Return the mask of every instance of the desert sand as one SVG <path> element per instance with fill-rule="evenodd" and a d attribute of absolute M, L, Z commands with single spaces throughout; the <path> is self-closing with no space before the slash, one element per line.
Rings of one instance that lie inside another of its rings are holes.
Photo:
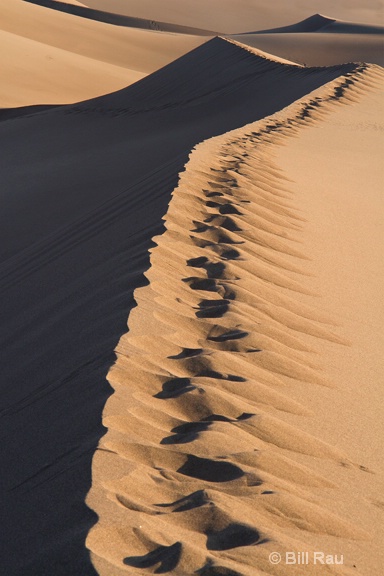
<path fill-rule="evenodd" d="M 162 574 L 214 576 L 379 575 L 384 564 L 382 424 L 383 320 L 383 132 L 382 3 L 309 2 L 308 12 L 301 3 L 216 1 L 187 3 L 90 0 L 63 3 L 65 13 L 52 2 L 3 1 L 0 40 L 8 55 L 1 64 L 5 79 L 0 91 L 0 162 L 2 209 L 0 213 L 1 366 L 2 534 L 0 550 L 2 573 L 8 576 L 106 576 Z M 327 555 L 328 563 L 314 562 L 314 553 Z"/>
<path fill-rule="evenodd" d="M 104 23 L 60 12 L 18 0 L 2 0 L 0 7 L 0 45 L 2 53 L 8 55 L 0 62 L 0 74 L 7 80 L 0 86 L 0 108 L 18 107 L 31 105 L 72 103 L 115 91 L 133 83 L 161 67 L 205 41 L 206 37 L 108 25 Z"/>

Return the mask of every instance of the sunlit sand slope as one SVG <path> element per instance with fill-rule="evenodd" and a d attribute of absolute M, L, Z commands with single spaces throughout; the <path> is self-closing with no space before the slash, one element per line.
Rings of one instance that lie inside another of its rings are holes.
<path fill-rule="evenodd" d="M 173 195 L 165 219 L 165 233 L 155 238 L 156 247 L 151 250 L 151 266 L 146 276 L 150 284 L 135 291 L 136 308 L 130 313 L 127 332 L 116 347 L 117 360 L 107 377 L 114 390 L 104 409 L 103 421 L 109 432 L 102 438 L 93 460 L 93 483 L 87 501 L 100 518 L 86 540 L 99 575 L 171 573 L 182 576 L 190 574 L 245 576 L 291 574 L 291 566 L 269 562 L 270 553 L 325 550 L 339 558 L 346 550 L 344 565 L 310 565 L 310 574 L 376 574 L 379 558 L 369 565 L 362 563 L 361 554 L 369 555 L 375 532 L 369 521 L 370 502 L 351 498 L 354 482 L 368 486 L 372 472 L 363 463 L 364 447 L 354 456 L 321 437 L 321 401 L 312 412 L 312 395 L 337 386 L 323 366 L 322 343 L 341 354 L 352 344 L 353 332 L 345 335 L 319 295 L 308 289 L 309 253 L 304 229 L 311 226 L 296 200 L 295 183 L 289 182 L 275 160 L 275 153 L 311 125 L 320 129 L 324 119 L 378 89 L 384 74 L 379 67 L 362 65 L 272 116 L 198 145 L 192 153 Z M 295 576 L 308 575 L 308 565 L 295 565 Z M 309 433 L 313 419 L 318 425 L 316 434 Z M 300 170 L 300 157 L 295 159 Z"/>

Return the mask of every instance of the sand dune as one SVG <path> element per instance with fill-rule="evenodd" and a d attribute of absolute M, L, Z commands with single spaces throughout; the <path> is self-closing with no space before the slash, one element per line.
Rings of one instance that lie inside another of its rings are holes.
<path fill-rule="evenodd" d="M 96 10 L 56 0 L 23 0 L 34 4 L 63 12 L 75 15 L 80 17 L 111 24 L 118 26 L 125 26 L 135 28 L 145 29 L 186 34 L 195 34 L 207 36 L 212 36 L 217 34 L 214 32 L 196 28 L 158 21 L 146 19 L 142 19 L 104 11 Z"/>
<path fill-rule="evenodd" d="M 294 24 L 268 30 L 260 30 L 253 32 L 254 34 L 265 33 L 300 33 L 307 32 L 335 33 L 358 34 L 384 34 L 384 26 L 376 26 L 337 20 L 320 14 L 315 14 L 304 20 Z"/>
<path fill-rule="evenodd" d="M 383 566 L 383 465 L 380 450 L 382 393 L 382 237 L 383 69 L 363 61 L 382 63 L 382 3 L 375 0 L 284 2 L 217 0 L 191 2 L 140 0 L 2 0 L 0 7 L 1 86 L 0 91 L 0 290 L 3 303 L 0 326 L 1 404 L 1 512 L 0 571 L 3 576 L 110 576 L 164 573 L 177 576 L 338 575 L 377 576 Z M 273 565 L 268 554 L 318 550 L 343 558 L 343 565 Z M 219 30 L 220 37 L 203 36 L 206 30 Z M 224 35 L 253 30 L 257 33 Z"/>
<path fill-rule="evenodd" d="M 232 37 L 240 42 L 280 56 L 307 66 L 327 66 L 342 62 L 370 62 L 384 66 L 384 36 L 377 34 L 340 34 L 335 32 L 328 34 L 305 32 L 299 33 L 276 33 L 266 34 L 262 33 L 233 35 Z"/>
<path fill-rule="evenodd" d="M 283 27 L 269 30 L 259 30 L 245 34 L 233 35 L 232 37 L 241 42 L 260 49 L 309 66 L 327 66 L 342 62 L 371 62 L 384 66 L 384 27 L 339 21 L 319 14 L 316 14 L 298 23 Z"/>
<path fill-rule="evenodd" d="M 7 32 L 0 31 L 0 45 L 3 52 L 12 56 L 2 60 L 0 66 L 2 75 L 12 80 L 8 83 L 2 83 L 0 87 L 0 106 L 4 108 L 10 108 L 40 103 L 52 104 L 82 100 L 90 96 L 94 96 L 110 90 L 117 90 L 142 78 L 146 73 L 125 68 L 67 51 Z"/>
<path fill-rule="evenodd" d="M 359 0 L 350 0 L 346 2 L 335 2 L 335 0 L 307 0 L 303 2 L 289 3 L 284 0 L 276 0 L 272 3 L 268 0 L 242 0 L 241 4 L 236 0 L 210 0 L 208 5 L 205 0 L 196 0 L 190 4 L 181 3 L 177 0 L 164 0 L 160 3 L 153 0 L 84 0 L 83 4 L 92 8 L 138 17 L 164 21 L 206 29 L 218 30 L 222 33 L 243 33 L 250 30 L 259 30 L 286 25 L 293 22 L 306 19 L 311 15 L 320 12 L 331 16 L 331 18 L 373 25 L 384 25 L 384 9 L 382 1 L 367 0 L 363 3 Z"/>
<path fill-rule="evenodd" d="M 350 502 L 350 482 L 357 477 L 367 490 L 372 481 L 361 461 L 366 456 L 362 446 L 355 462 L 336 446 L 321 441 L 324 416 L 307 410 L 305 388 L 338 386 L 329 380 L 316 353 L 321 342 L 339 358 L 348 342 L 326 314 L 327 304 L 306 293 L 308 263 L 302 236 L 306 224 L 292 194 L 294 188 L 274 160 L 277 149 L 289 145 L 309 125 L 316 131 L 328 119 L 332 127 L 341 109 L 363 98 L 362 111 L 372 110 L 370 94 L 384 78 L 379 68 L 365 66 L 329 83 L 298 102 L 269 118 L 197 145 L 176 188 L 165 219 L 166 232 L 155 239 L 147 285 L 135 291 L 136 308 L 130 313 L 129 330 L 116 347 L 117 360 L 107 377 L 115 391 L 106 404 L 102 421 L 108 429 L 93 460 L 94 479 L 88 501 L 101 518 L 87 539 L 98 574 L 130 574 L 133 566 L 140 573 L 213 574 L 289 574 L 289 566 L 278 571 L 268 560 L 273 550 L 318 550 L 325 545 L 331 554 L 346 554 L 345 566 L 311 566 L 311 574 L 375 574 L 380 565 L 380 536 L 369 520 L 373 504 Z M 317 435 L 311 436 L 306 429 L 309 415 L 316 423 Z M 308 574 L 308 566 L 294 566 L 296 575 Z M 376 554 L 373 560 L 371 537 L 375 537 Z M 359 118 L 350 114 L 351 126 Z M 352 390 L 358 392 L 358 379 Z"/>
<path fill-rule="evenodd" d="M 2 0 L 0 8 L 0 35 L 1 51 L 8 56 L 1 60 L 0 72 L 8 81 L 1 84 L 0 107 L 8 107 L 75 102 L 104 94 L 125 87 L 166 64 L 205 41 L 203 37 L 161 33 L 152 31 L 118 27 L 54 11 L 18 0 Z"/>
<path fill-rule="evenodd" d="M 218 38 L 202 45 L 172 64 L 120 92 L 76 105 L 66 106 L 0 123 L 1 171 L 4 181 L 0 228 L 1 240 L 1 290 L 8 307 L 2 311 L 1 360 L 4 386 L 2 393 L 4 416 L 2 433 L 7 436 L 3 483 L 7 496 L 2 514 L 4 528 L 2 566 L 10 574 L 40 574 L 45 565 L 58 574 L 64 565 L 69 573 L 95 573 L 85 552 L 85 537 L 96 517 L 84 504 L 91 477 L 91 459 L 103 430 L 100 411 L 111 390 L 104 377 L 113 361 L 113 349 L 126 327 L 126 320 L 133 303 L 133 290 L 144 282 L 143 272 L 148 268 L 148 250 L 154 237 L 163 231 L 161 220 L 191 149 L 199 142 L 274 113 L 319 87 L 356 69 L 355 65 L 314 69 L 274 62 L 256 51 Z M 277 270 L 274 281 L 286 282 L 285 276 Z"/>
<path fill-rule="evenodd" d="M 32 105 L 69 103 L 94 97 L 122 88 L 133 83 L 204 42 L 203 17 L 206 13 L 199 4 L 194 5 L 194 12 L 188 14 L 188 18 L 171 4 L 164 5 L 161 12 L 153 3 L 148 6 L 125 4 L 124 17 L 108 13 L 114 22 L 122 25 L 114 26 L 102 21 L 103 15 L 94 10 L 69 3 L 58 3 L 66 11 L 80 10 L 79 15 L 61 12 L 19 0 L 3 0 L 0 7 L 0 41 L 2 50 L 7 56 L 0 64 L 1 73 L 7 78 L 0 91 L 0 108 L 23 107 Z M 334 65 L 341 62 L 366 61 L 383 64 L 383 36 L 379 34 L 356 34 L 349 29 L 347 34 L 333 26 L 345 24 L 320 17 L 287 28 L 294 31 L 299 26 L 300 30 L 318 29 L 327 22 L 326 29 L 331 28 L 334 33 L 320 35 L 313 32 L 290 33 L 258 34 L 235 36 L 236 40 L 290 60 L 312 66 Z M 220 9 L 220 14 L 231 15 L 233 25 L 240 14 L 244 24 L 240 31 L 252 29 L 252 21 L 259 30 L 270 22 L 267 9 L 261 1 L 257 11 L 257 22 L 252 15 L 256 12 L 250 5 L 247 10 L 238 11 L 229 1 L 227 13 Z M 219 19 L 212 29 L 222 31 L 231 30 Z M 93 8 L 113 9 L 114 4 L 98 5 Z M 37 3 L 58 7 L 55 3 L 36 0 Z M 371 30 L 367 25 L 360 25 L 359 32 Z M 187 26 L 186 22 L 196 23 L 199 28 Z M 169 24 L 162 21 L 169 17 Z M 133 12 L 127 12 L 129 5 Z"/>

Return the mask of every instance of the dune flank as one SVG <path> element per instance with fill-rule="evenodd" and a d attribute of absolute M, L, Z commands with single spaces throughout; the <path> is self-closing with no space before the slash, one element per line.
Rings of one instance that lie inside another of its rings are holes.
<path fill-rule="evenodd" d="M 296 201 L 295 184 L 287 178 L 274 158 L 281 146 L 288 147 L 308 125 L 318 131 L 325 118 L 363 98 L 381 83 L 384 75 L 379 67 L 363 65 L 330 82 L 275 115 L 197 145 L 173 194 L 165 219 L 165 233 L 155 238 L 156 247 L 151 250 L 151 266 L 146 274 L 149 284 L 135 291 L 136 306 L 129 315 L 128 330 L 116 348 L 117 360 L 107 377 L 114 390 L 104 409 L 103 421 L 108 430 L 93 458 L 93 483 L 87 502 L 100 516 L 87 541 L 97 573 L 110 575 L 158 573 L 253 576 L 257 574 L 288 574 L 291 567 L 272 565 L 268 555 L 273 552 L 327 549 L 330 554 L 346 554 L 344 566 L 311 565 L 311 574 L 373 574 L 380 564 L 364 563 L 372 549 L 368 539 L 376 537 L 366 514 L 371 505 L 354 501 L 347 511 L 351 483 L 358 481 L 367 487 L 372 471 L 361 463 L 365 450 L 358 451 L 356 460 L 332 443 L 322 440 L 322 417 L 307 397 L 338 386 L 323 367 L 322 342 L 338 357 L 351 343 L 330 312 L 309 287 L 307 276 L 314 272 L 308 264 L 306 214 Z M 308 574 L 308 566 L 295 566 L 295 575 Z M 307 422 L 315 421 L 316 434 L 309 433 Z"/>

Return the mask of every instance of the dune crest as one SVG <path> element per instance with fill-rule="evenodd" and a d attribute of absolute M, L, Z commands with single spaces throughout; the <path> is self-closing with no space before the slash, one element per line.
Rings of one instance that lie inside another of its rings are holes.
<path fill-rule="evenodd" d="M 199 144 L 193 151 L 173 195 L 165 219 L 165 233 L 155 238 L 157 246 L 151 251 L 151 267 L 146 274 L 149 284 L 135 291 L 136 308 L 129 314 L 129 330 L 116 347 L 117 361 L 107 376 L 115 392 L 106 403 L 103 420 L 108 430 L 93 458 L 93 485 L 87 501 L 100 517 L 86 540 L 99 574 L 156 573 L 254 576 L 258 574 L 283 574 L 267 560 L 277 544 L 281 550 L 314 549 L 319 536 L 335 549 L 333 538 L 368 539 L 366 531 L 332 510 L 327 495 L 338 488 L 327 476 L 312 471 L 310 457 L 322 459 L 330 465 L 360 471 L 358 463 L 300 427 L 300 416 L 311 414 L 304 402 L 294 402 L 286 391 L 298 381 L 312 386 L 333 386 L 323 373 L 315 342 L 324 339 L 338 346 L 348 344 L 337 327 L 313 305 L 304 305 L 300 298 L 308 255 L 300 241 L 304 218 L 296 206 L 292 187 L 274 160 L 274 151 L 306 126 L 319 122 L 334 107 L 355 102 L 361 93 L 374 87 L 383 75 L 377 66 L 360 65 L 272 116 Z M 313 574 L 357 574 L 358 570 L 324 565 L 311 567 Z M 295 566 L 295 576 L 308 574 L 308 566 Z M 288 423 L 285 415 L 297 415 L 297 427 Z"/>
<path fill-rule="evenodd" d="M 159 21 L 139 18 L 126 16 L 105 11 L 88 8 L 83 5 L 80 5 L 64 2 L 64 0 L 23 0 L 26 2 L 51 9 L 60 11 L 87 19 L 98 21 L 118 26 L 123 26 L 157 31 L 208 36 L 212 36 L 216 34 L 215 32 L 206 30 Z"/>
<path fill-rule="evenodd" d="M 371 34 L 384 34 L 384 26 L 377 26 L 340 20 L 328 17 L 321 14 L 315 14 L 299 22 L 290 25 L 277 28 L 256 31 L 252 34 L 279 33 L 311 33 L 309 32 L 321 33 L 325 32 L 330 33 L 348 33 Z"/>

